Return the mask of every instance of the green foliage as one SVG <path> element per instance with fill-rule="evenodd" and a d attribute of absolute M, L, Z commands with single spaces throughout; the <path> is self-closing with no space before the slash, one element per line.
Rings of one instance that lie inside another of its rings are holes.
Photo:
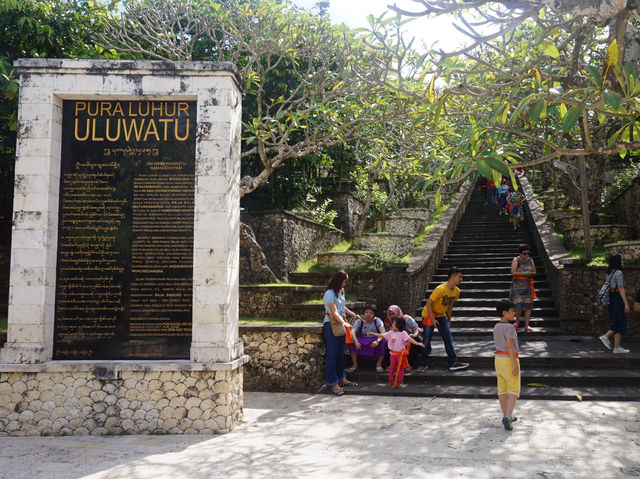
<path fill-rule="evenodd" d="M 88 0 L 65 1 L 61 0 L 40 1 L 36 0 L 6 0 L 0 2 L 0 82 L 0 218 L 11 218 L 17 122 L 18 98 L 18 76 L 13 67 L 13 62 L 19 58 L 117 58 L 115 51 L 107 51 L 96 45 L 98 32 L 102 30 L 107 13 L 116 9 L 116 1 L 110 1 L 105 3 Z M 2 238 L 1 242 L 6 242 L 9 238 Z"/>
<path fill-rule="evenodd" d="M 331 252 L 345 252 L 351 249 L 352 245 L 352 241 L 346 240 L 342 240 L 333 247 L 330 251 Z"/>
<path fill-rule="evenodd" d="M 382 250 L 380 250 L 373 252 L 366 252 L 366 259 L 367 269 L 371 271 L 382 271 L 387 264 L 394 263 L 399 263 L 403 262 L 403 258 L 399 256 Z"/>
<path fill-rule="evenodd" d="M 633 161 L 618 173 L 613 181 L 604 188 L 602 198 L 603 196 L 603 203 L 608 204 L 614 200 L 628 188 L 636 179 L 640 177 L 640 161 L 634 162 Z"/>
<path fill-rule="evenodd" d="M 324 201 L 320 202 L 310 194 L 308 194 L 305 202 L 302 206 L 304 215 L 313 220 L 326 226 L 332 227 L 334 226 L 333 222 L 338 213 L 334 210 L 329 208 L 329 206 L 332 201 L 331 199 L 325 199 Z"/>

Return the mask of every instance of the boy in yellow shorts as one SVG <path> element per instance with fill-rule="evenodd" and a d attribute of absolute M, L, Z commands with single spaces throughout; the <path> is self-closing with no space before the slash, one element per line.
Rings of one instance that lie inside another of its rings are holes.
<path fill-rule="evenodd" d="M 496 308 L 501 320 L 494 326 L 493 333 L 495 345 L 495 365 L 500 406 L 503 414 L 502 423 L 506 430 L 513 430 L 512 423 L 518 419 L 513 414 L 516 402 L 520 394 L 520 379 L 519 350 L 516 330 L 510 322 L 514 320 L 515 312 L 514 304 L 508 300 L 504 299 L 499 301 Z"/>

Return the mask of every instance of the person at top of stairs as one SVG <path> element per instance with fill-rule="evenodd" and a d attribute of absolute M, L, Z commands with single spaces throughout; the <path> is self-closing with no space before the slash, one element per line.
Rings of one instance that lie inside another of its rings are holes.
<path fill-rule="evenodd" d="M 422 313 L 424 318 L 423 323 L 425 326 L 423 334 L 423 342 L 425 346 L 422 352 L 422 359 L 425 365 L 417 370 L 425 371 L 429 365 L 429 355 L 431 351 L 431 340 L 436 326 L 442 337 L 449 362 L 449 371 L 468 369 L 469 363 L 460 362 L 455 352 L 450 327 L 450 322 L 452 318 L 453 305 L 458 299 L 460 295 L 460 291 L 458 287 L 462 281 L 462 271 L 454 266 L 449 268 L 447 281 L 435 288 L 430 296 Z"/>
<path fill-rule="evenodd" d="M 519 245 L 518 249 L 519 255 L 512 260 L 511 269 L 512 280 L 509 299 L 514 303 L 516 311 L 514 327 L 518 328 L 521 314 L 524 309 L 525 323 L 524 332 L 530 332 L 534 330 L 529 326 L 533 306 L 533 302 L 536 298 L 533 280 L 537 273 L 533 260 L 530 256 L 531 252 L 531 248 L 528 244 L 524 243 Z"/>

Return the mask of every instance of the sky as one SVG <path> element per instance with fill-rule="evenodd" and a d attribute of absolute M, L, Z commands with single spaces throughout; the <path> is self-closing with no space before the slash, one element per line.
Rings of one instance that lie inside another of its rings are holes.
<path fill-rule="evenodd" d="M 330 0 L 329 15 L 334 23 L 346 23 L 350 28 L 369 27 L 365 17 L 369 14 L 379 15 L 388 9 L 387 5 L 395 3 L 401 8 L 408 10 L 416 10 L 415 3 L 410 0 Z M 451 26 L 452 17 L 448 16 L 428 20 L 423 17 L 415 19 L 406 26 L 411 35 L 416 37 L 416 48 L 421 49 L 420 41 L 424 41 L 430 48 L 434 42 L 438 41 L 436 48 L 446 50 L 452 50 L 466 41 L 466 37 Z M 293 0 L 293 3 L 310 10 L 317 0 Z"/>

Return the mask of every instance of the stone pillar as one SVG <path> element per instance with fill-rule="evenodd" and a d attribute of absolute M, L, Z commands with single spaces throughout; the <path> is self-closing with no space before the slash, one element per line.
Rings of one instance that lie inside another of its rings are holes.
<path fill-rule="evenodd" d="M 240 190 L 239 185 L 240 175 L 241 101 L 240 91 L 232 76 L 228 75 L 225 82 L 212 92 L 206 79 L 198 79 L 193 82 L 201 87 L 198 91 L 198 142 L 196 146 L 196 182 L 195 205 L 194 254 L 193 338 L 190 360 L 200 362 L 227 362 L 242 356 L 242 346 L 238 340 L 239 292 Z"/>
<path fill-rule="evenodd" d="M 62 109 L 62 99 L 129 99 L 143 97 L 197 100 L 196 184 L 194 242 L 193 336 L 190 360 L 200 362 L 227 362 L 242 356 L 242 348 L 238 340 L 239 206 L 241 100 L 237 72 L 232 64 L 199 62 L 149 62 L 30 59 L 17 61 L 16 66 L 21 74 L 19 120 L 20 127 L 17 148 L 10 287 L 8 340 L 0 355 L 3 361 L 11 363 L 33 363 L 49 361 L 52 357 L 58 227 Z"/>

